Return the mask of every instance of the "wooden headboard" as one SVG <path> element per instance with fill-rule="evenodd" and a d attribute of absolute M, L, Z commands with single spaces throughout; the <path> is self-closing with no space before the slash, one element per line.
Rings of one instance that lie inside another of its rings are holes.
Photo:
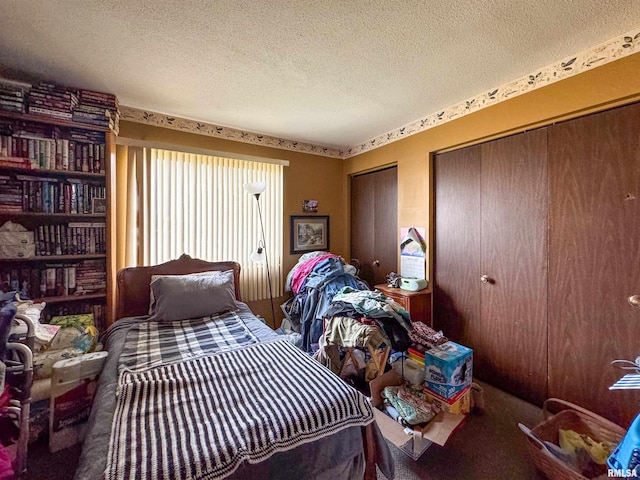
<path fill-rule="evenodd" d="M 150 296 L 150 285 L 152 275 L 177 275 L 216 270 L 219 271 L 234 270 L 234 276 L 235 296 L 238 301 L 242 301 L 239 287 L 240 265 L 234 261 L 216 262 L 210 262 L 192 258 L 184 253 L 179 259 L 170 261 L 156 266 L 130 267 L 119 270 L 116 279 L 116 311 L 115 320 L 125 317 L 147 315 L 149 310 Z"/>

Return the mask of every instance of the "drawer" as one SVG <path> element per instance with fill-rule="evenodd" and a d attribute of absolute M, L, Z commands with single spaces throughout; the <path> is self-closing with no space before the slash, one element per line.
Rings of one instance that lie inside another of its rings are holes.
<path fill-rule="evenodd" d="M 387 294 L 387 296 L 391 297 L 394 301 L 401 305 L 405 310 L 409 311 L 411 303 L 410 304 L 410 299 L 411 298 L 400 295 Z"/>

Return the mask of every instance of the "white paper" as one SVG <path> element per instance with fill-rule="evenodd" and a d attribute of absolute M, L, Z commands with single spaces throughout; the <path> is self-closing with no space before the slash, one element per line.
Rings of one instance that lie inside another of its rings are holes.
<path fill-rule="evenodd" d="M 409 278 L 426 279 L 426 253 L 427 247 L 425 239 L 426 229 L 423 227 L 407 227 L 401 228 L 400 251 L 401 255 L 400 274 L 402 277 Z"/>

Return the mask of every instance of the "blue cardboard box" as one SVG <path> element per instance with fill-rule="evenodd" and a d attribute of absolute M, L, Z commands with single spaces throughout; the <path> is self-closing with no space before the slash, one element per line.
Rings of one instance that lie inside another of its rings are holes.
<path fill-rule="evenodd" d="M 426 351 L 425 354 L 425 387 L 431 391 L 447 399 L 454 397 L 458 393 L 472 384 L 473 365 L 473 351 L 469 348 L 450 341 Z"/>

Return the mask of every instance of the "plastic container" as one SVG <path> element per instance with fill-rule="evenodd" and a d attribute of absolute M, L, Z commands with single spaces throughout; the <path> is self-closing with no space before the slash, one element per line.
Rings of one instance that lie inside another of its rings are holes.
<path fill-rule="evenodd" d="M 52 371 L 49 428 L 49 449 L 52 453 L 71 446 L 83 440 L 97 384 L 97 380 L 107 356 L 108 352 L 96 352 L 57 362 L 53 365 Z"/>
<path fill-rule="evenodd" d="M 399 374 L 412 385 L 420 385 L 424 380 L 425 372 L 424 367 L 411 359 L 405 357 L 397 360 L 392 366 L 397 373 Z"/>

